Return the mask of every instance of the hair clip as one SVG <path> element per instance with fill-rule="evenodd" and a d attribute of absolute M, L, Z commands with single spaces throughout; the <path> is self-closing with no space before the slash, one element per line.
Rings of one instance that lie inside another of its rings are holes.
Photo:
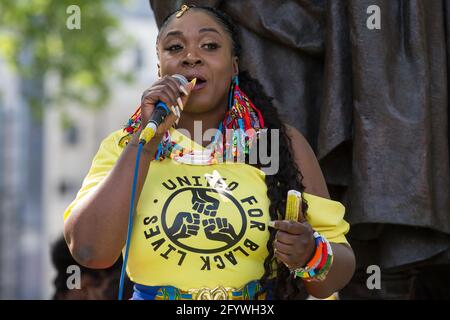
<path fill-rule="evenodd" d="M 183 14 L 189 10 L 191 8 L 187 5 L 182 5 L 179 12 L 176 14 L 176 18 L 180 18 Z"/>

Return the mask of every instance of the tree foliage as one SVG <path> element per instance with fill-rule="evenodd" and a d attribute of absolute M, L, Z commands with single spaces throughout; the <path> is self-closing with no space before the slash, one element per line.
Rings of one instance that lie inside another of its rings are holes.
<path fill-rule="evenodd" d="M 50 103 L 59 107 L 75 102 L 85 107 L 99 107 L 105 104 L 109 95 L 109 80 L 114 79 L 131 80 L 130 75 L 125 73 L 121 73 L 113 67 L 113 61 L 130 40 L 121 34 L 119 21 L 114 13 L 114 7 L 120 0 L 9 0 L 0 2 L 0 53 L 19 75 L 24 79 L 39 79 L 44 81 L 46 75 L 51 74 L 56 80 L 57 88 L 53 88 L 38 101 L 33 101 L 33 97 L 26 97 L 35 114 L 40 115 L 44 106 Z M 80 8 L 80 29 L 69 29 L 67 25 L 68 20 L 73 19 L 72 11 L 67 9 L 74 4 Z"/>

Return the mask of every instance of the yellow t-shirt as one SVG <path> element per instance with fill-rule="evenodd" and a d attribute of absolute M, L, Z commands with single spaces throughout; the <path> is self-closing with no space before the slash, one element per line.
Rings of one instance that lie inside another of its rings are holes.
<path fill-rule="evenodd" d="M 250 165 L 239 163 L 226 163 L 210 165 L 198 165 L 182 164 L 167 157 L 162 161 L 152 161 L 134 216 L 127 270 L 128 275 L 133 282 L 150 286 L 160 286 L 167 285 L 186 290 L 191 288 L 224 286 L 238 288 L 253 280 L 259 279 L 264 273 L 263 262 L 268 253 L 266 245 L 268 240 L 269 204 L 264 172 Z M 304 192 L 304 197 L 308 203 L 307 219 L 314 229 L 325 236 L 330 242 L 347 243 L 345 236 L 349 229 L 349 225 L 344 219 L 345 208 L 341 203 L 309 194 Z M 68 217 L 74 207 L 102 181 L 114 165 L 123 150 L 118 141 L 126 134 L 121 130 L 117 130 L 103 140 L 90 169 L 75 199 L 64 212 L 64 220 Z M 199 150 L 204 148 L 172 128 L 170 132 L 172 139 L 182 146 Z"/>

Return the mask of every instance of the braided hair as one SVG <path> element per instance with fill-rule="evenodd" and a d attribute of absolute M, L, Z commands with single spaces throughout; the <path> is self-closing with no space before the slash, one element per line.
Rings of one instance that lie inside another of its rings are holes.
<path fill-rule="evenodd" d="M 259 109 L 263 116 L 268 135 L 268 141 L 271 141 L 271 129 L 279 129 L 279 153 L 284 156 L 280 158 L 279 171 L 273 175 L 266 175 L 267 195 L 270 201 L 269 210 L 271 220 L 277 220 L 285 217 L 286 198 L 288 190 L 295 189 L 303 192 L 305 188 L 302 183 L 303 177 L 294 160 L 291 140 L 287 133 L 287 129 L 280 117 L 278 111 L 273 102 L 273 98 L 268 96 L 260 82 L 249 75 L 248 71 L 240 71 L 239 76 L 239 86 Z M 275 262 L 273 244 L 276 234 L 276 229 L 270 228 L 270 236 L 267 246 L 268 254 L 264 262 L 264 273 L 259 281 L 262 288 L 255 298 L 259 298 L 264 293 L 269 291 L 273 299 L 304 299 L 307 295 L 300 282 L 294 280 L 288 268 L 282 263 Z M 232 43 L 233 55 L 240 58 L 242 48 L 239 36 L 239 30 L 229 17 L 224 13 L 216 8 L 203 6 L 189 6 L 191 10 L 202 10 L 214 18 L 230 36 Z M 168 15 L 162 22 L 159 33 L 160 35 L 177 12 L 178 10 Z M 302 212 L 307 213 L 308 203 L 302 198 Z M 268 143 L 268 154 L 272 154 L 270 143 Z M 259 168 L 263 167 L 259 160 L 255 165 Z M 157 43 L 160 39 L 158 34 Z"/>

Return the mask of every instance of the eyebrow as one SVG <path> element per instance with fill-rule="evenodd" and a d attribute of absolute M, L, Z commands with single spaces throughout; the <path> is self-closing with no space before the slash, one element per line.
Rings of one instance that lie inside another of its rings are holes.
<path fill-rule="evenodd" d="M 166 38 L 170 36 L 181 36 L 183 33 L 180 31 L 171 31 L 167 33 L 165 37 Z"/>
<path fill-rule="evenodd" d="M 199 30 L 199 33 L 212 32 L 216 33 L 221 36 L 223 35 L 221 33 L 214 28 L 210 27 L 206 27 Z M 166 38 L 170 36 L 182 36 L 183 34 L 183 32 L 181 31 L 175 30 L 167 33 L 165 37 Z"/>
<path fill-rule="evenodd" d="M 219 31 L 218 31 L 214 28 L 211 27 L 207 28 L 203 28 L 199 30 L 199 33 L 212 32 L 214 32 L 220 35 L 221 36 L 222 36 Z"/>

